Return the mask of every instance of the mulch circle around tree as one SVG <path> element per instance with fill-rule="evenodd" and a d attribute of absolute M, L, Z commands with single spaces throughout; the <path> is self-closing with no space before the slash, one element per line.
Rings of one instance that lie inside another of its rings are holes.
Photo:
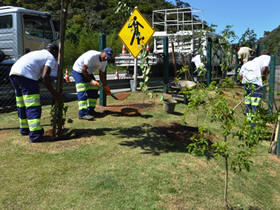
<path fill-rule="evenodd" d="M 54 138 L 53 135 L 53 129 L 50 129 L 44 132 L 44 137 L 48 137 L 46 139 L 46 141 L 52 141 L 67 140 L 77 138 L 81 136 L 82 135 L 78 133 L 73 130 L 67 129 L 62 129 L 62 130 L 61 134 L 57 137 Z"/>
<path fill-rule="evenodd" d="M 130 104 L 114 105 L 109 105 L 105 107 L 101 106 L 97 106 L 97 113 L 100 113 L 102 116 L 102 112 L 109 112 L 109 114 L 117 116 L 125 116 L 130 117 L 141 116 L 141 115 L 144 111 L 145 110 L 154 107 L 154 104 L 146 103 L 128 103 Z M 62 133 L 59 137 L 53 138 L 52 135 L 53 129 L 48 130 L 44 132 L 44 137 L 50 138 L 49 139 L 49 141 L 67 140 L 70 139 L 78 138 L 83 135 L 82 134 L 74 130 L 64 129 L 63 128 Z"/>

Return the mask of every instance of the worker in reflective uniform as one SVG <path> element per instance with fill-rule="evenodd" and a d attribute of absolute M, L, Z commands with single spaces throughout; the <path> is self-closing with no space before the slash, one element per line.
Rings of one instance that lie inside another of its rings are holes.
<path fill-rule="evenodd" d="M 245 91 L 245 102 L 246 108 L 245 112 L 247 117 L 247 121 L 252 122 L 252 125 L 254 125 L 254 119 L 256 110 L 257 110 L 262 98 L 262 90 L 263 82 L 267 77 L 269 73 L 269 66 L 271 57 L 270 56 L 268 52 L 264 51 L 261 56 L 255 58 L 251 61 L 249 61 L 243 65 L 242 65 L 241 69 L 239 73 L 240 74 Z"/>
<path fill-rule="evenodd" d="M 53 88 L 50 81 L 50 72 L 57 66 L 58 48 L 57 44 L 49 44 L 46 49 L 31 52 L 21 57 L 12 67 L 10 73 L 10 79 L 11 83 L 15 90 L 16 98 L 16 102 L 20 124 L 20 133 L 23 135 L 29 135 L 30 141 L 33 142 L 39 142 L 43 140 L 43 135 L 44 131 L 40 123 L 41 113 L 41 109 L 39 87 L 39 80 L 41 77 L 44 84 L 50 92 L 56 101 L 58 101 L 59 97 L 57 93 Z"/>
<path fill-rule="evenodd" d="M 73 66 L 72 74 L 75 80 L 78 101 L 79 113 L 78 111 L 79 119 L 90 120 L 94 118 L 95 113 L 95 109 L 97 98 L 99 97 L 98 93 L 99 87 L 99 82 L 97 81 L 92 73 L 99 69 L 100 80 L 102 81 L 104 89 L 107 95 L 112 95 L 109 87 L 106 83 L 105 76 L 104 72 L 105 72 L 107 64 L 107 60 L 112 58 L 113 52 L 111 48 L 106 48 L 101 52 L 99 52 L 94 50 L 90 50 L 81 55 L 75 62 Z"/>

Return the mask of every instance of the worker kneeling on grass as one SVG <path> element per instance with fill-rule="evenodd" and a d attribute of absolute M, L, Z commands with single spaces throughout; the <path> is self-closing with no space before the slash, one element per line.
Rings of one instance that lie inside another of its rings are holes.
<path fill-rule="evenodd" d="M 43 135 L 44 131 L 40 124 L 41 113 L 41 109 L 39 89 L 39 80 L 42 75 L 42 80 L 44 84 L 58 103 L 59 99 L 59 95 L 53 88 L 50 81 L 50 72 L 57 66 L 58 48 L 57 44 L 49 44 L 46 49 L 31 52 L 21 57 L 12 67 L 10 73 L 10 80 L 15 90 L 16 98 L 16 103 L 18 111 L 18 115 L 20 123 L 20 133 L 23 135 L 29 135 L 31 142 L 39 142 L 44 140 Z"/>
<path fill-rule="evenodd" d="M 75 62 L 73 66 L 72 74 L 75 80 L 78 101 L 79 113 L 78 111 L 79 119 L 92 120 L 96 114 L 95 109 L 97 98 L 99 97 L 98 93 L 99 87 L 99 82 L 97 81 L 92 73 L 99 69 L 100 80 L 102 81 L 104 89 L 107 95 L 111 95 L 110 87 L 106 84 L 105 75 L 104 73 L 107 65 L 107 60 L 111 59 L 114 51 L 110 48 L 106 48 L 101 52 L 93 50 L 88 51 L 80 56 Z"/>
<path fill-rule="evenodd" d="M 240 74 L 245 91 L 245 103 L 246 109 L 245 111 L 247 119 L 251 124 L 253 128 L 254 126 L 254 119 L 256 110 L 257 110 L 262 98 L 262 91 L 263 81 L 267 79 L 267 75 L 269 74 L 269 66 L 271 57 L 270 56 L 268 52 L 264 51 L 261 56 L 255 58 L 251 61 L 248 62 L 243 65 L 242 65 L 241 69 L 239 73 Z"/>

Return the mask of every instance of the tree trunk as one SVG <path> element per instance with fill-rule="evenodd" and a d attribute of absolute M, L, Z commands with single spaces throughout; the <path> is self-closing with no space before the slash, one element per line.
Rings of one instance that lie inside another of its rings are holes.
<path fill-rule="evenodd" d="M 69 4 L 68 0 L 61 0 L 61 12 L 60 33 L 60 40 L 59 51 L 58 60 L 59 64 L 58 67 L 57 84 L 56 91 L 60 94 L 58 95 L 62 95 L 63 85 L 63 64 L 64 50 L 64 46 L 65 30 L 67 18 L 68 4 Z M 52 136 L 55 137 L 60 136 L 62 132 L 63 126 L 63 112 L 64 102 L 62 101 L 58 103 L 55 103 L 54 111 L 53 120 L 52 119 L 53 125 Z"/>
<path fill-rule="evenodd" d="M 228 206 L 228 157 L 225 157 L 225 182 L 224 193 L 224 197 L 225 209 L 226 209 L 230 208 Z"/>
<path fill-rule="evenodd" d="M 176 79 L 177 75 L 177 71 L 176 60 L 175 55 L 174 44 L 172 40 L 171 44 L 172 50 L 172 59 L 174 71 L 174 76 Z"/>
<path fill-rule="evenodd" d="M 229 163 L 228 165 L 228 156 L 226 155 L 224 156 L 225 160 L 225 179 L 224 194 L 224 199 L 225 209 L 229 209 L 228 202 L 228 176 L 229 172 L 228 167 Z M 225 136 L 224 139 L 225 142 L 227 142 L 227 136 Z"/>

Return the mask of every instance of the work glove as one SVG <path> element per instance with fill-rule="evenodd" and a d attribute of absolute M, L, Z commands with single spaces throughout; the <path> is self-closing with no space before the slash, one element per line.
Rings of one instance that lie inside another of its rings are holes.
<path fill-rule="evenodd" d="M 108 84 L 104 85 L 104 90 L 106 94 L 107 95 L 111 95 L 111 91 L 109 86 L 107 85 Z"/>
<path fill-rule="evenodd" d="M 100 87 L 98 86 L 100 85 L 98 81 L 94 80 L 90 80 L 92 81 L 90 82 L 92 86 Z"/>

